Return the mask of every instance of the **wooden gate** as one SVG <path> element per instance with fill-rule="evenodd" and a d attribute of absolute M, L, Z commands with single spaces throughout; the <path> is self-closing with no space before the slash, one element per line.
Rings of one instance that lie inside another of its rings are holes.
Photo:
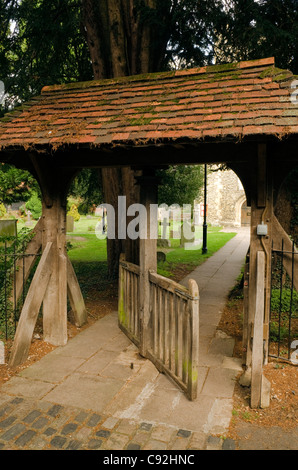
<path fill-rule="evenodd" d="M 148 338 L 149 336 L 148 347 L 146 351 L 146 357 L 153 362 L 159 371 L 171 377 L 184 392 L 190 400 L 194 400 L 197 396 L 199 348 L 199 297 L 198 286 L 194 280 L 190 280 L 187 288 L 150 270 L 149 274 L 150 294 L 150 316 Z M 122 256 L 120 263 L 119 298 L 119 326 L 136 345 L 140 346 L 141 331 L 142 323 L 140 316 L 139 294 L 140 270 L 139 266 L 127 263 Z"/>
<path fill-rule="evenodd" d="M 139 347 L 140 343 L 140 318 L 139 297 L 140 267 L 131 263 L 125 261 L 125 256 L 122 254 L 120 258 L 119 269 L 119 286 L 118 309 L 119 328 L 129 337 L 131 341 Z"/>

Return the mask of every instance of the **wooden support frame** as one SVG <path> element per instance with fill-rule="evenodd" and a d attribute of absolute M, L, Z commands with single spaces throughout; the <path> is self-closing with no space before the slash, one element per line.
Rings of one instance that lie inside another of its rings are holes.
<path fill-rule="evenodd" d="M 17 303 L 23 291 L 23 284 L 27 281 L 35 261 L 40 251 L 42 244 L 42 221 L 40 218 L 34 230 L 35 234 L 34 238 L 29 243 L 25 251 L 25 257 L 17 263 L 17 268 L 16 273 L 14 291 L 15 289 L 15 294 L 12 299 L 13 302 L 15 298 Z M 79 284 L 72 264 L 67 254 L 67 291 L 68 297 L 74 317 L 76 326 L 80 327 L 86 323 L 87 319 L 87 312 Z M 26 255 L 30 254 L 30 256 L 26 256 Z"/>
<path fill-rule="evenodd" d="M 27 295 L 21 314 L 16 331 L 14 342 L 9 361 L 9 366 L 14 367 L 24 362 L 27 358 L 36 321 L 52 274 L 52 264 L 53 260 L 52 256 L 53 250 L 53 244 L 49 241 L 42 255 L 41 259 L 34 276 Z"/>
<path fill-rule="evenodd" d="M 245 360 L 246 376 L 251 378 L 251 407 L 255 408 L 261 406 L 261 392 L 263 380 L 262 369 L 268 360 L 270 301 L 271 290 L 270 286 L 271 280 L 271 252 L 273 225 L 273 179 L 272 164 L 268 154 L 267 144 L 258 144 L 255 160 L 255 176 L 252 180 L 251 191 L 251 238 L 247 269 L 245 276 L 244 335 Z M 263 224 L 267 226 L 267 233 L 260 235 L 257 228 Z M 260 312 L 262 304 L 262 320 Z M 258 283 L 262 281 L 262 288 Z M 263 270 L 261 275 L 259 269 Z"/>
<path fill-rule="evenodd" d="M 52 274 L 43 301 L 43 328 L 44 340 L 56 346 L 61 346 L 66 344 L 68 339 L 67 332 L 67 295 L 69 294 L 72 305 L 79 304 L 79 323 L 81 323 L 81 319 L 84 314 L 82 309 L 80 296 L 75 294 L 77 287 L 72 273 L 68 266 L 68 260 L 66 250 L 66 201 L 68 189 L 73 178 L 78 171 L 74 169 L 61 169 L 57 173 L 57 168 L 52 160 L 37 158 L 36 154 L 30 153 L 31 162 L 34 168 L 35 174 L 39 182 L 42 194 L 42 249 L 44 250 L 48 242 L 52 242 L 52 255 L 53 259 L 52 268 Z M 68 289 L 68 278 L 72 287 Z"/>
<path fill-rule="evenodd" d="M 252 363 L 252 354 L 251 333 L 254 320 L 256 296 L 256 287 L 254 281 L 256 276 L 257 256 L 258 251 L 263 251 L 265 255 L 265 309 L 264 320 L 265 330 L 268 331 L 267 326 L 269 322 L 270 306 L 271 253 L 272 235 L 273 205 L 273 179 L 269 156 L 267 154 L 267 144 L 258 144 L 256 157 L 255 180 L 251 188 L 251 236 L 249 258 L 249 265 L 248 286 L 245 309 L 246 309 L 247 328 L 246 363 L 247 369 L 251 369 Z M 257 231 L 260 224 L 265 224 L 267 227 L 267 235 L 263 236 L 259 236 Z M 268 351 L 268 336 L 265 340 L 266 344 L 265 349 L 265 362 Z"/>
<path fill-rule="evenodd" d="M 24 362 L 27 358 L 33 332 L 36 322 L 52 273 L 52 264 L 53 260 L 52 255 L 52 242 L 49 242 L 46 247 L 43 253 L 34 276 L 27 295 L 25 301 L 18 324 L 9 363 L 12 368 Z M 74 314 L 75 323 L 77 327 L 83 326 L 87 320 L 87 312 L 82 294 L 71 262 L 67 256 L 67 288 L 68 296 L 72 310 Z M 19 295 L 22 287 L 19 279 L 18 290 Z M 28 277 L 30 271 L 26 272 Z M 36 239 L 36 246 L 39 244 Z"/>
<path fill-rule="evenodd" d="M 23 307 L 17 329 L 11 357 L 10 364 L 14 366 L 24 361 L 27 357 L 33 331 L 40 308 L 43 307 L 43 335 L 44 341 L 57 346 L 65 345 L 68 339 L 67 330 L 67 297 L 69 298 L 77 326 L 81 326 L 87 321 L 87 313 L 84 302 L 76 276 L 66 251 L 66 198 L 69 185 L 77 170 L 68 170 L 60 171 L 57 175 L 57 169 L 48 161 L 37 159 L 35 155 L 31 155 L 31 160 L 42 191 L 42 216 L 35 229 L 36 234 L 26 249 L 36 255 L 42 247 L 42 256 L 32 282 Z M 26 264 L 22 273 L 18 278 L 15 287 L 18 298 L 23 286 L 22 275 L 25 270 L 25 279 L 28 278 L 33 262 Z"/>

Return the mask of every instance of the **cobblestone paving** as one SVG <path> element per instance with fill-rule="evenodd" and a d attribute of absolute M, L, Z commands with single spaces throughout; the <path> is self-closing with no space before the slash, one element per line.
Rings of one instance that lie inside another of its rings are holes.
<path fill-rule="evenodd" d="M 96 413 L 69 407 L 65 407 L 44 401 L 35 401 L 25 398 L 15 397 L 0 406 L 0 450 L 127 450 L 202 450 L 208 448 L 207 435 L 160 424 L 155 424 L 100 415 Z M 218 448 L 220 441 L 215 439 L 211 444 Z"/>

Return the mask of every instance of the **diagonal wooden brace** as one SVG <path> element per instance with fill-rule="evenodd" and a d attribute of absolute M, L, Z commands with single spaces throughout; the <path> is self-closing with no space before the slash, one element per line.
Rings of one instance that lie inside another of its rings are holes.
<path fill-rule="evenodd" d="M 87 322 L 87 312 L 84 301 L 78 281 L 70 259 L 67 256 L 67 292 L 69 300 L 74 315 L 76 326 L 80 327 Z"/>
<path fill-rule="evenodd" d="M 15 285 L 13 289 L 14 293 L 11 300 L 13 303 L 18 301 L 22 294 L 24 285 L 28 279 L 29 275 L 42 246 L 42 219 L 40 219 L 35 228 L 35 235 L 26 248 L 25 255 L 31 255 L 23 257 L 18 261 L 15 280 Z M 73 313 L 74 314 L 75 324 L 80 327 L 87 322 L 87 313 L 84 301 L 77 278 L 70 259 L 67 256 L 67 290 L 68 296 Z"/>

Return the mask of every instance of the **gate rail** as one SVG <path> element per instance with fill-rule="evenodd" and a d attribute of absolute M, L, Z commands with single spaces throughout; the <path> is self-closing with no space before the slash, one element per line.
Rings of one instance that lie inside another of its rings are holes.
<path fill-rule="evenodd" d="M 293 241 L 291 249 L 285 249 L 284 239 L 282 241 L 280 249 L 276 249 L 272 244 L 272 261 L 271 284 L 271 303 L 270 314 L 269 337 L 269 356 L 278 359 L 291 362 L 291 350 L 293 350 L 293 342 L 298 341 L 298 295 L 297 286 L 298 264 L 298 252 Z"/>

